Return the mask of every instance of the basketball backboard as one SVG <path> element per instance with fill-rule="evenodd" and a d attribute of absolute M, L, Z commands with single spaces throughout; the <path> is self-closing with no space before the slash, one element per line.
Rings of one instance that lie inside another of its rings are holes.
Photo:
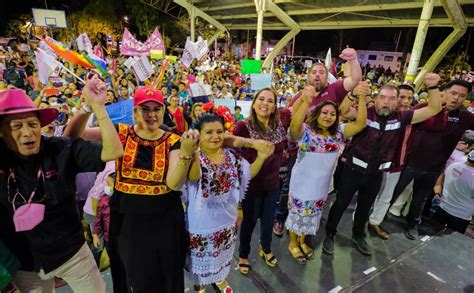
<path fill-rule="evenodd" d="M 67 28 L 67 22 L 65 12 L 64 10 L 60 10 L 40 9 L 32 8 L 33 18 L 34 16 L 35 25 L 39 26 L 48 27 L 63 28 Z"/>

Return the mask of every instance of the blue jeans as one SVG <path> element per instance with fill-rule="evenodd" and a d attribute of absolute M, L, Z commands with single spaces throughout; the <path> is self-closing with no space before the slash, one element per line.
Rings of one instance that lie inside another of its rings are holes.
<path fill-rule="evenodd" d="M 250 252 L 250 245 L 252 234 L 259 217 L 261 222 L 260 243 L 265 253 L 270 253 L 271 251 L 272 231 L 276 205 L 280 193 L 279 188 L 264 192 L 247 192 L 245 199 L 242 202 L 243 218 L 240 233 L 240 246 L 239 257 L 242 258 L 247 259 Z"/>
<path fill-rule="evenodd" d="M 280 196 L 277 207 L 276 212 L 276 217 L 275 215 L 276 220 L 281 222 L 281 224 L 285 222 L 288 215 L 288 205 L 289 185 L 290 183 L 292 170 L 295 164 L 297 156 L 296 155 L 291 157 L 288 160 L 287 173 L 285 177 L 281 187 Z"/>

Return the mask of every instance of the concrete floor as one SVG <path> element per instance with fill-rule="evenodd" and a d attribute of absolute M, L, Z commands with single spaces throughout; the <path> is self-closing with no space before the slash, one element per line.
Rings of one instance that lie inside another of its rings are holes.
<path fill-rule="evenodd" d="M 355 205 L 351 205 L 345 214 L 339 226 L 340 231 L 336 238 L 335 256 L 328 256 L 321 253 L 321 244 L 324 233 L 323 229 L 316 237 L 310 237 L 310 244 L 315 250 L 315 256 L 305 265 L 298 264 L 291 256 L 288 250 L 289 235 L 285 234 L 282 238 L 274 237 L 272 249 L 279 261 L 277 268 L 270 268 L 257 256 L 258 242 L 258 225 L 255 231 L 250 258 L 252 268 L 248 276 L 241 275 L 237 268 L 237 250 L 228 281 L 236 292 L 289 292 L 293 293 L 306 292 L 453 292 L 474 292 L 474 241 L 467 236 L 457 233 L 447 234 L 435 229 L 429 225 L 421 225 L 419 240 L 409 241 L 403 234 L 404 220 L 388 216 L 382 226 L 391 233 L 390 240 L 384 241 L 369 233 L 368 240 L 376 252 L 370 257 L 363 256 L 351 246 L 352 213 Z M 107 292 L 112 292 L 110 272 L 106 271 L 103 276 L 107 283 Z M 193 286 L 187 280 L 185 292 L 193 292 Z M 56 291 L 60 293 L 73 292 L 66 286 Z M 208 286 L 208 292 L 213 292 L 212 286 Z M 327 207 L 324 214 L 327 215 L 329 209 Z M 426 234 L 433 235 L 424 238 Z"/>

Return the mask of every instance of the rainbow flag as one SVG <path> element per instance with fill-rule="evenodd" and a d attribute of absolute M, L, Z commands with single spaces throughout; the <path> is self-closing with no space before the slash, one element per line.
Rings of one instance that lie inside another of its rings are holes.
<path fill-rule="evenodd" d="M 81 65 L 82 67 L 89 68 L 94 68 L 94 65 L 89 62 L 85 57 L 78 53 L 67 49 L 46 39 L 39 37 L 39 38 L 43 41 L 57 54 L 64 59 L 74 64 Z"/>
<path fill-rule="evenodd" d="M 165 59 L 162 66 L 161 71 L 157 79 L 156 80 L 154 87 L 156 89 L 160 86 L 166 71 L 166 69 L 169 63 L 169 60 L 167 59 Z"/>
<path fill-rule="evenodd" d="M 86 56 L 82 55 L 88 60 L 86 61 L 90 62 L 104 78 L 108 78 L 109 76 L 107 69 L 106 62 L 97 56 L 93 54 L 89 54 Z"/>

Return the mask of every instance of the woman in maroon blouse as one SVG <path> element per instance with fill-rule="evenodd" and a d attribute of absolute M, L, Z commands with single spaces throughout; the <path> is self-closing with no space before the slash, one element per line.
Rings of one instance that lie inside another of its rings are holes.
<path fill-rule="evenodd" d="M 234 133 L 237 136 L 254 139 L 262 139 L 270 142 L 275 145 L 275 151 L 265 162 L 259 173 L 252 179 L 248 188 L 245 199 L 242 202 L 243 218 L 240 236 L 239 269 L 242 274 L 247 274 L 249 270 L 249 264 L 248 257 L 250 250 L 251 237 L 258 218 L 260 218 L 261 223 L 260 244 L 259 255 L 263 258 L 268 266 L 275 267 L 278 261 L 271 252 L 272 229 L 277 201 L 279 197 L 279 169 L 282 161 L 284 148 L 287 142 L 286 132 L 280 121 L 277 106 L 277 97 L 273 90 L 269 88 L 265 88 L 257 92 L 252 102 L 250 117 L 237 123 Z M 242 149 L 242 154 L 245 159 L 251 163 L 257 158 L 257 152 L 253 149 Z"/>

